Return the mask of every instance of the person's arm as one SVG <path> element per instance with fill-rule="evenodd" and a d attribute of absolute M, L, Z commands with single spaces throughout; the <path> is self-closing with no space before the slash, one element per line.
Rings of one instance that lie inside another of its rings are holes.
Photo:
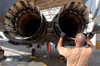
<path fill-rule="evenodd" d="M 62 46 L 62 44 L 63 38 L 60 38 L 57 45 L 57 50 L 59 51 Z"/>
<path fill-rule="evenodd" d="M 70 53 L 70 48 L 64 48 L 62 45 L 63 39 L 65 35 L 66 34 L 61 33 L 61 35 L 57 45 L 57 49 L 59 53 L 60 54 L 66 57 L 68 57 Z"/>
<path fill-rule="evenodd" d="M 59 52 L 59 50 L 62 46 L 63 38 L 65 37 L 65 33 L 63 32 L 61 32 L 60 38 L 57 45 L 57 49 Z"/>
<path fill-rule="evenodd" d="M 86 50 L 87 54 L 87 57 L 90 57 L 93 51 L 93 45 L 91 41 L 87 38 L 86 40 L 87 42 L 88 47 L 87 48 L 87 52 Z"/>
<path fill-rule="evenodd" d="M 91 41 L 87 38 L 86 40 L 88 47 L 94 48 L 93 47 L 93 45 Z"/>

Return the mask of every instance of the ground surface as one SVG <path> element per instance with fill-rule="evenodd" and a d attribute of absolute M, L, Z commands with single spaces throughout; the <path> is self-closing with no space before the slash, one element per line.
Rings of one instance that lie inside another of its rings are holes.
<path fill-rule="evenodd" d="M 25 48 L 27 47 L 22 45 L 18 46 L 10 44 L 6 41 L 2 40 L 0 40 L 0 45 L 5 51 L 5 56 L 2 61 L 1 59 L 0 62 L 0 66 L 66 66 L 66 60 L 60 60 L 58 57 L 59 55 L 56 49 L 53 48 L 55 48 L 52 44 L 52 52 L 50 53 L 47 52 L 46 45 L 42 46 L 41 49 L 37 49 L 36 51 L 37 57 L 36 59 L 32 60 L 29 58 L 31 54 L 31 48 Z M 89 60 L 89 66 L 100 66 L 100 50 L 94 50 L 94 51 L 90 59 Z"/>

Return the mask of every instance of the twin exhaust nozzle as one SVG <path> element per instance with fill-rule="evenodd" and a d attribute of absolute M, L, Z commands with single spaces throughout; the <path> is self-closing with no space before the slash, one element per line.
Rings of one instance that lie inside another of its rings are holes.
<path fill-rule="evenodd" d="M 13 41 L 21 43 L 43 43 L 47 41 L 50 41 L 54 43 L 57 43 L 59 39 L 61 31 L 65 32 L 68 37 L 72 37 L 70 38 L 65 37 L 64 42 L 65 43 L 69 41 L 73 41 L 73 39 L 70 39 L 75 37 L 77 33 L 82 32 L 92 32 L 94 25 L 94 23 L 92 19 L 92 16 L 89 9 L 84 5 L 82 3 L 74 2 L 70 2 L 65 4 L 61 9 L 57 15 L 55 15 L 55 16 L 51 22 L 47 22 L 47 21 L 44 15 L 41 14 L 38 8 L 33 2 L 25 1 L 19 1 L 21 2 L 17 2 L 12 6 L 11 6 L 6 15 L 5 22 L 6 31 L 4 33 L 7 38 Z"/>

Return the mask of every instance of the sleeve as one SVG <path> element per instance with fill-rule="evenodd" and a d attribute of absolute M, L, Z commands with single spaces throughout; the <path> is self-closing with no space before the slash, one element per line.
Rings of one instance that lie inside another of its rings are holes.
<path fill-rule="evenodd" d="M 68 48 L 61 47 L 59 50 L 59 54 L 64 55 L 62 56 L 69 57 L 70 56 L 71 50 L 72 49 Z"/>

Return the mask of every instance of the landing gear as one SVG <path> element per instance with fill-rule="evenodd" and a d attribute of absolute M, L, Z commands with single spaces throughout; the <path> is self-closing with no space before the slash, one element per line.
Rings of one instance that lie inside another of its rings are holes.
<path fill-rule="evenodd" d="M 31 52 L 32 53 L 30 57 L 32 59 L 36 59 L 36 50 L 33 48 Z"/>
<path fill-rule="evenodd" d="M 36 59 L 37 58 L 36 54 L 36 50 L 37 48 L 41 48 L 40 44 L 37 45 L 37 44 L 32 45 L 31 43 L 31 45 L 32 49 L 30 58 L 32 59 Z"/>

